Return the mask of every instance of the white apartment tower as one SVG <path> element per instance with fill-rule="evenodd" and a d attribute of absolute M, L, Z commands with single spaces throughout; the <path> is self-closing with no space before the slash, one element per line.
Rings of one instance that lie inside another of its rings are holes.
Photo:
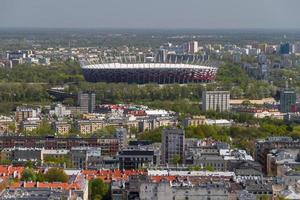
<path fill-rule="evenodd" d="M 230 108 L 230 92 L 228 91 L 203 91 L 202 94 L 202 110 L 205 111 L 209 111 L 209 110 L 221 112 L 228 111 Z"/>

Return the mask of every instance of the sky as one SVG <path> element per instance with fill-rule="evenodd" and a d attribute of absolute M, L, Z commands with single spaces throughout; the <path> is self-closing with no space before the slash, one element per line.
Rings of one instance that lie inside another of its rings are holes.
<path fill-rule="evenodd" d="M 300 29 L 300 0 L 0 0 L 0 27 L 45 28 L 140 28 L 156 28 L 171 29 L 182 28 L 205 29 L 250 29 L 254 28 L 275 29 Z"/>

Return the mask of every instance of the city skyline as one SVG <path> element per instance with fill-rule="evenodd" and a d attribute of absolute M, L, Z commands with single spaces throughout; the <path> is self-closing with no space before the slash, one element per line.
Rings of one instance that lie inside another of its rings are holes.
<path fill-rule="evenodd" d="M 92 0 L 85 1 L 73 0 L 72 2 L 68 0 L 62 2 L 57 0 L 49 1 L 42 1 L 30 0 L 26 1 L 6 0 L 1 0 L 0 17 L 0 27 L 57 28 L 138 28 L 179 29 L 183 28 L 202 29 L 254 29 L 258 28 L 271 29 L 299 29 L 300 27 L 298 23 L 300 16 L 296 9 L 300 6 L 300 2 L 296 0 L 283 1 L 275 0 L 265 0 L 261 1 L 255 0 L 249 2 L 234 0 L 223 2 L 216 0 L 209 1 L 197 0 L 180 1 L 176 2 L 169 0 L 160 1 L 156 0 L 149 2 L 133 0 L 122 2 L 118 0 L 113 0 L 108 2 Z"/>

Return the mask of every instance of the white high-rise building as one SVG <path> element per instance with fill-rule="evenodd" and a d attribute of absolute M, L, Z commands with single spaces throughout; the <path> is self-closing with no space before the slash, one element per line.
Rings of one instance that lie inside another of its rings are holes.
<path fill-rule="evenodd" d="M 227 111 L 230 109 L 230 92 L 228 91 L 203 91 L 202 94 L 202 110 L 205 111 L 209 111 L 209 110 L 222 112 Z"/>
<path fill-rule="evenodd" d="M 188 52 L 191 53 L 197 53 L 198 51 L 198 41 L 192 41 L 188 43 Z"/>
<path fill-rule="evenodd" d="M 57 117 L 61 117 L 70 116 L 71 114 L 71 110 L 67 110 L 66 107 L 61 104 L 57 104 L 52 111 L 51 109 L 49 113 L 52 115 L 56 115 Z"/>
<path fill-rule="evenodd" d="M 296 42 L 296 43 L 292 45 L 292 53 L 296 54 L 300 54 L 300 42 Z"/>

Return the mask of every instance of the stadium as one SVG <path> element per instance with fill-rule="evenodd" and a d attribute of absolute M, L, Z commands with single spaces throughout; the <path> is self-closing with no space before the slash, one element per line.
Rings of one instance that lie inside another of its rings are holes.
<path fill-rule="evenodd" d="M 194 83 L 209 82 L 214 80 L 216 76 L 217 71 L 217 67 L 207 66 L 195 64 L 179 63 L 153 63 L 155 62 L 147 63 L 122 63 L 118 62 L 108 63 L 100 63 L 96 62 L 81 61 L 81 66 L 85 80 L 89 82 L 99 82 L 118 83 L 122 82 L 125 83 L 129 83 L 144 84 L 149 83 L 168 84 L 175 83 L 179 84 Z"/>

